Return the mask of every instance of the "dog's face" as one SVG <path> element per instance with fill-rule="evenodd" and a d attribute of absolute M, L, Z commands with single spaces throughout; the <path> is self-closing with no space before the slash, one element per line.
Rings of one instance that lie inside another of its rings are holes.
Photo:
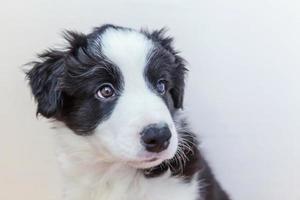
<path fill-rule="evenodd" d="M 70 44 L 67 50 L 60 51 L 52 50 L 40 55 L 42 61 L 34 63 L 34 67 L 27 73 L 33 93 L 38 104 L 37 112 L 48 118 L 53 118 L 62 122 L 76 134 L 86 137 L 90 137 L 91 144 L 96 148 L 112 162 L 124 162 L 136 168 L 148 168 L 159 164 L 165 160 L 170 159 L 175 155 L 178 144 L 178 137 L 174 122 L 175 112 L 182 107 L 185 68 L 182 60 L 173 49 L 171 45 L 172 38 L 163 37 L 163 31 L 155 31 L 151 33 L 144 31 L 139 31 L 110 25 L 106 25 L 96 29 L 91 34 L 86 35 L 69 32 L 66 37 Z"/>

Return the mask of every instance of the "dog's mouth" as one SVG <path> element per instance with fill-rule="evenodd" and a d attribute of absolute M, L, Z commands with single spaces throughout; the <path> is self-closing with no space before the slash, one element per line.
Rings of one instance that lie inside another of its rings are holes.
<path fill-rule="evenodd" d="M 175 145 L 171 146 L 167 149 L 163 151 L 157 153 L 145 151 L 140 151 L 136 158 L 131 160 L 127 160 L 126 164 L 127 163 L 130 166 L 137 169 L 146 169 L 154 167 L 159 165 L 165 161 L 173 158 L 175 155 L 177 151 L 178 145 Z"/>
<path fill-rule="evenodd" d="M 141 169 L 145 169 L 153 167 L 158 165 L 162 163 L 164 160 L 158 157 L 152 157 L 154 158 L 140 159 L 142 160 L 128 161 L 127 163 L 128 165 L 134 168 Z"/>
<path fill-rule="evenodd" d="M 126 163 L 130 166 L 134 168 L 141 169 L 145 169 L 154 167 L 159 165 L 166 160 L 170 159 L 175 155 L 169 153 L 168 151 L 163 151 L 165 152 L 155 153 L 145 153 L 145 152 L 136 159 L 127 161 Z"/>

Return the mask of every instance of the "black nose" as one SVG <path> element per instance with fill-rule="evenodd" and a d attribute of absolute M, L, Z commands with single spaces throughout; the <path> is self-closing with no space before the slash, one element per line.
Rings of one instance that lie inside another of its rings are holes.
<path fill-rule="evenodd" d="M 171 133 L 169 127 L 166 125 L 156 124 L 155 124 L 147 126 L 142 132 L 141 135 L 141 141 L 146 150 L 152 152 L 160 152 L 164 150 L 168 147 L 170 141 L 171 135 Z"/>

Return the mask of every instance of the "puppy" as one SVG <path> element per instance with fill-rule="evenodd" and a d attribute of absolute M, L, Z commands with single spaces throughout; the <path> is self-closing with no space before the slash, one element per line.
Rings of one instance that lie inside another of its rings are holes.
<path fill-rule="evenodd" d="M 58 145 L 58 158 L 60 162 L 65 182 L 64 200 L 230 200 L 227 195 L 215 179 L 209 167 L 199 151 L 197 138 L 190 130 L 183 116 L 184 77 L 187 70 L 183 59 L 172 46 L 172 38 L 165 36 L 163 29 L 151 32 L 144 30 L 137 30 L 111 25 L 104 25 L 94 29 L 92 33 L 86 35 L 81 33 L 67 31 L 64 36 L 68 43 L 67 48 L 60 50 L 51 49 L 39 55 L 40 60 L 32 63 L 32 68 L 26 73 L 34 97 L 37 103 L 37 113 L 47 118 L 54 119 L 58 132 L 56 136 Z"/>

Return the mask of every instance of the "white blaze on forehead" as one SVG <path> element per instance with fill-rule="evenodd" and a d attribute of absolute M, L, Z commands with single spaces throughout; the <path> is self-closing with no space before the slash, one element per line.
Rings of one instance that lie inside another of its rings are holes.
<path fill-rule="evenodd" d="M 116 29 L 110 28 L 104 32 L 101 36 L 101 40 L 102 52 L 105 56 L 120 68 L 123 75 L 125 79 L 130 78 L 129 75 L 133 75 L 139 73 L 139 77 L 142 74 L 146 65 L 148 56 L 153 48 L 153 44 L 151 40 L 150 40 L 144 35 L 136 31 L 130 30 Z"/>

